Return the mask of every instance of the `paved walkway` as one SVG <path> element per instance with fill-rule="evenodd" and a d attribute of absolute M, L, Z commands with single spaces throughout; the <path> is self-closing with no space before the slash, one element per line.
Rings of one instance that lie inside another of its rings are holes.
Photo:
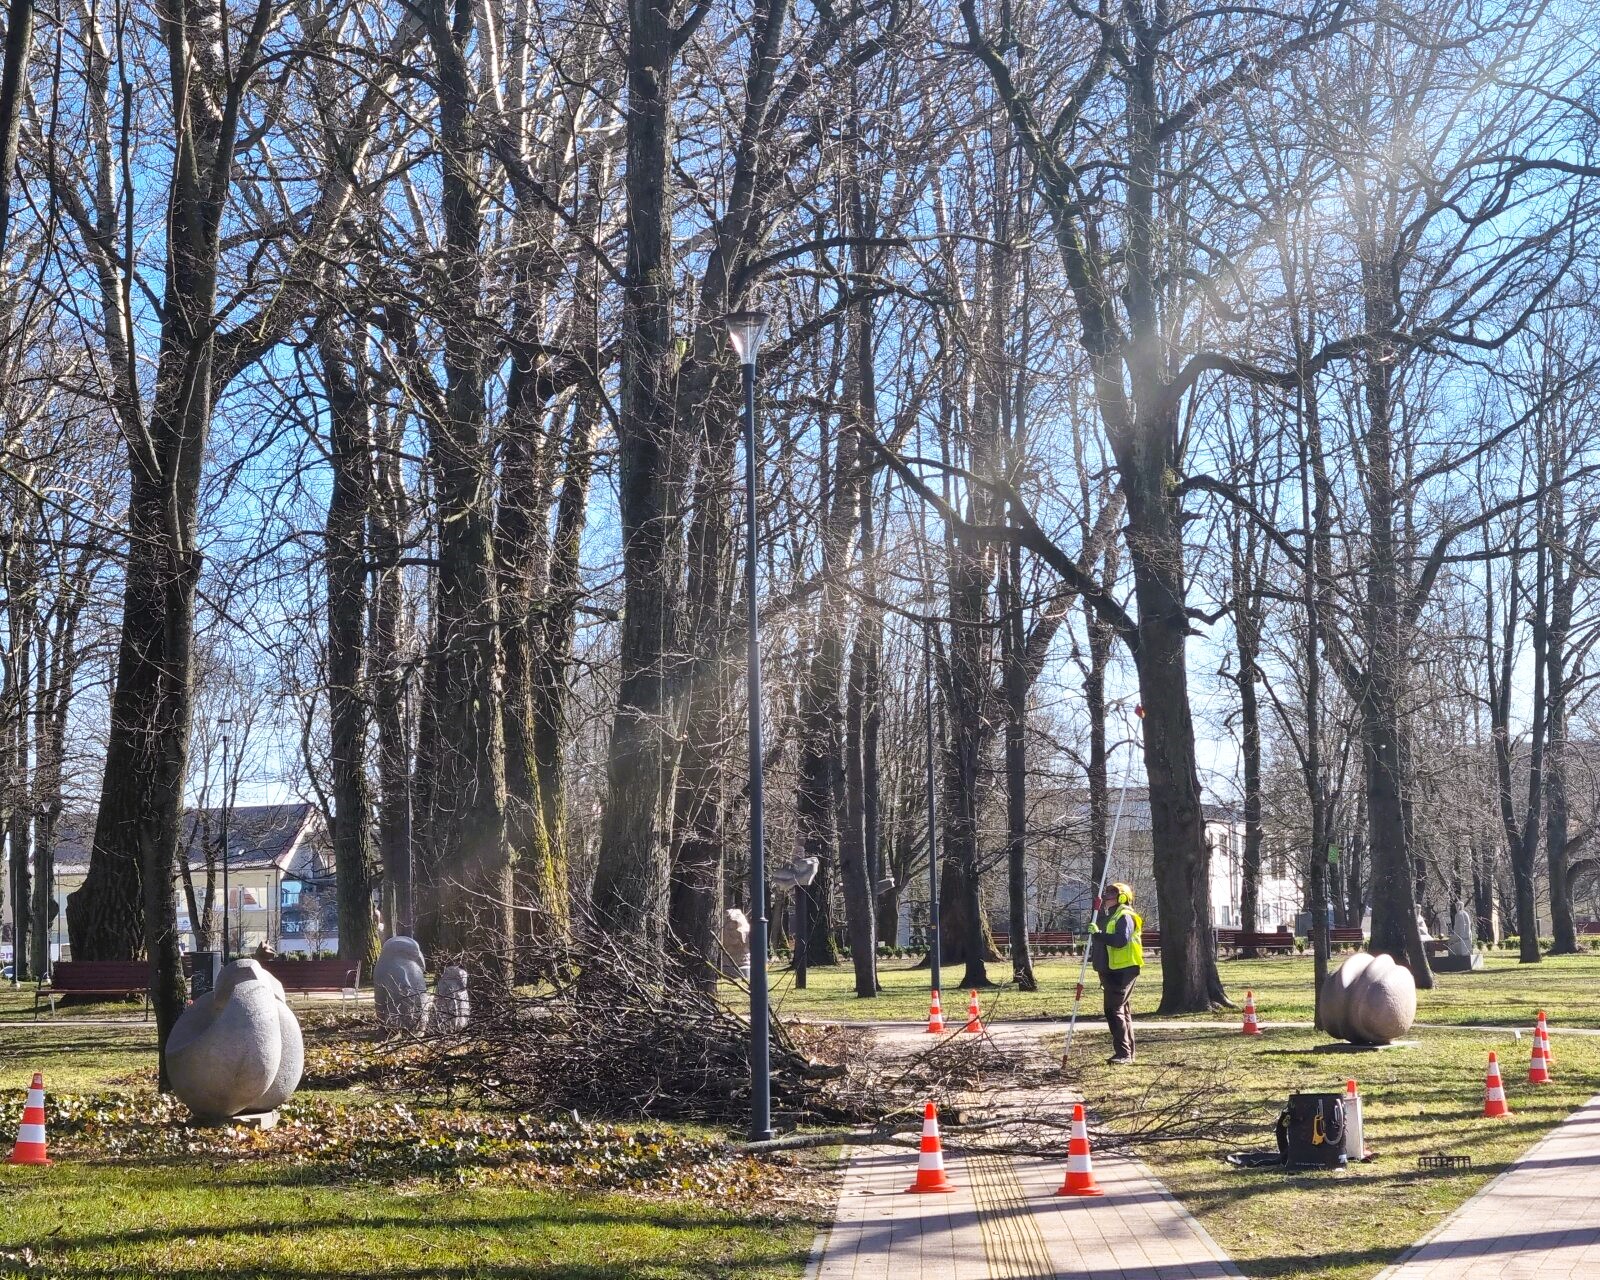
<path fill-rule="evenodd" d="M 1089 1276 L 1102 1280 L 1207 1280 L 1240 1275 L 1205 1231 L 1136 1160 L 1123 1157 L 1096 1158 L 1094 1170 L 1104 1198 L 1057 1197 L 1066 1161 L 980 1153 L 963 1156 L 946 1152 L 947 1171 L 958 1190 L 952 1194 L 914 1195 L 904 1193 L 915 1174 L 916 1153 L 902 1148 L 866 1148 L 856 1155 L 845 1175 L 836 1220 L 807 1280 L 1051 1280 Z"/>
<path fill-rule="evenodd" d="M 1213 1280 L 1240 1275 L 1205 1231 L 1138 1160 L 1124 1156 L 1094 1156 L 1094 1170 L 1104 1197 L 1057 1197 L 1065 1172 L 1066 1133 L 1058 1130 L 1036 1135 L 1062 1148 L 1059 1157 L 1039 1158 L 973 1148 L 957 1152 L 950 1132 L 945 1135 L 945 1162 L 954 1194 L 906 1194 L 918 1164 L 915 1148 L 883 1146 L 859 1149 L 845 1173 L 834 1224 L 819 1249 L 806 1280 L 1052 1280 L 1093 1276 L 1098 1280 Z M 1040 1105 L 1057 1117 L 1069 1116 L 1075 1095 L 1064 1087 L 950 1098 L 953 1104 L 980 1107 L 986 1120 L 1009 1118 L 1026 1127 Z M 988 1042 L 1025 1060 L 1055 1062 L 1040 1044 L 1041 1023 L 990 1024 Z M 890 1056 L 903 1056 L 929 1047 L 920 1026 L 874 1028 L 874 1043 Z"/>
<path fill-rule="evenodd" d="M 1514 1164 L 1463 1205 L 1397 1263 L 1380 1274 L 1378 1280 L 1570 1280 L 1600 1277 L 1600 1099 L 1599 1095 L 1580 1107 Z"/>

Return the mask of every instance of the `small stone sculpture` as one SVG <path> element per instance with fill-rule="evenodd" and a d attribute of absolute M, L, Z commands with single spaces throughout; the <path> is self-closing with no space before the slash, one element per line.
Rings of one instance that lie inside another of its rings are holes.
<path fill-rule="evenodd" d="M 429 1002 L 426 987 L 424 957 L 418 943 L 410 937 L 396 936 L 384 943 L 373 972 L 374 1003 L 380 1025 L 393 1030 L 421 1031 L 427 1024 Z"/>
<path fill-rule="evenodd" d="M 1356 952 L 1325 980 L 1322 992 L 1322 1029 L 1336 1038 L 1358 1044 L 1377 1045 L 1392 1043 L 1409 1029 L 1416 1014 L 1416 986 L 1410 971 L 1396 964 L 1390 956 Z"/>
<path fill-rule="evenodd" d="M 439 975 L 431 1016 L 430 1029 L 435 1032 L 459 1031 L 465 1029 L 470 1017 L 470 1006 L 468 993 L 468 976 L 462 968 L 452 965 L 444 968 Z"/>
<path fill-rule="evenodd" d="M 1452 926 L 1445 955 L 1431 955 L 1429 961 L 1430 967 L 1434 972 L 1443 973 L 1470 972 L 1481 969 L 1483 965 L 1482 955 L 1476 952 L 1472 918 L 1464 907 L 1458 906 L 1453 917 Z"/>
<path fill-rule="evenodd" d="M 750 944 L 750 925 L 745 913 L 737 909 L 726 909 L 724 913 L 724 919 L 720 932 L 720 942 L 722 954 L 721 968 L 726 976 L 741 976 L 748 977 L 751 959 Z"/>
<path fill-rule="evenodd" d="M 282 985 L 253 960 L 243 959 L 222 968 L 214 989 L 202 995 L 184 1011 L 169 1036 L 166 1053 L 168 1073 L 174 1090 L 200 1121 L 221 1122 L 236 1116 L 272 1112 L 295 1092 L 304 1071 L 304 1043 L 298 1020 L 287 1004 Z"/>

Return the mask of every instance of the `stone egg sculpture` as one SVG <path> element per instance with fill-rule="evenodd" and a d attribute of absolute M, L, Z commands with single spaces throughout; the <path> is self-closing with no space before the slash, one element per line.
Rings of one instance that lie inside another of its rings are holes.
<path fill-rule="evenodd" d="M 168 1074 L 174 1091 L 200 1121 L 221 1122 L 235 1116 L 273 1111 L 294 1094 L 304 1072 L 304 1044 L 299 1022 L 287 1003 L 282 985 L 255 961 L 244 958 L 222 968 L 214 988 L 188 1006 L 170 1033 L 166 1053 Z"/>
<path fill-rule="evenodd" d="M 1346 959 L 1337 970 L 1327 976 L 1322 991 L 1322 1027 L 1329 1035 L 1357 1044 L 1379 1045 L 1391 1043 L 1410 1029 L 1416 1013 L 1416 987 L 1411 972 L 1387 956 L 1357 952 Z"/>
<path fill-rule="evenodd" d="M 429 1007 L 423 954 L 417 942 L 409 937 L 397 936 L 385 941 L 373 971 L 373 985 L 376 1014 L 381 1025 L 394 1030 L 421 1031 L 427 1023 Z"/>
<path fill-rule="evenodd" d="M 470 1018 L 470 1003 L 468 993 L 468 974 L 458 966 L 451 965 L 444 968 L 439 974 L 429 1028 L 435 1032 L 461 1031 L 466 1027 Z"/>

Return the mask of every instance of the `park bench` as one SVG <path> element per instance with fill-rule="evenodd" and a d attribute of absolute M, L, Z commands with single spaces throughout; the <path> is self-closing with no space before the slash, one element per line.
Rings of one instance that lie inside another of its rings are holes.
<path fill-rule="evenodd" d="M 63 996 L 94 996 L 123 999 L 137 997 L 143 1001 L 145 1017 L 149 1015 L 149 967 L 146 961 L 59 961 L 54 964 L 50 980 L 39 984 L 35 991 L 34 1016 L 37 1020 L 41 1003 L 47 1003 L 53 1015 L 57 999 Z"/>
<path fill-rule="evenodd" d="M 1076 936 L 1070 931 L 1043 931 L 1028 934 L 1030 945 L 1042 947 L 1059 947 L 1073 945 Z M 1009 948 L 1010 938 L 1009 933 L 994 933 L 992 937 L 996 949 L 1003 953 Z"/>
<path fill-rule="evenodd" d="M 1161 947 L 1161 934 L 1159 930 L 1147 929 L 1142 932 L 1142 946 L 1145 951 L 1159 951 Z"/>
<path fill-rule="evenodd" d="M 280 957 L 259 962 L 265 970 L 279 981 L 287 991 L 299 994 L 328 993 L 350 994 L 359 987 L 360 966 L 335 959 L 289 960 Z"/>
<path fill-rule="evenodd" d="M 1359 949 L 1365 941 L 1362 929 L 1358 927 L 1329 927 L 1329 947 L 1352 946 Z"/>
<path fill-rule="evenodd" d="M 1228 946 L 1236 955 L 1252 948 L 1259 952 L 1288 954 L 1294 951 L 1296 943 L 1295 936 L 1287 930 L 1281 929 L 1273 932 L 1251 932 L 1240 930 L 1225 931 L 1232 935 L 1224 942 L 1222 929 L 1218 931 L 1219 947 Z"/>

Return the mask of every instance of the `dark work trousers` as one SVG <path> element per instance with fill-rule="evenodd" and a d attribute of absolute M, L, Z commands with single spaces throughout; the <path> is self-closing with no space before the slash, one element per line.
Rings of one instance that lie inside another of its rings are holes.
<path fill-rule="evenodd" d="M 1111 1035 L 1115 1055 L 1132 1059 L 1135 1054 L 1135 1036 L 1131 1005 L 1131 993 L 1141 970 L 1137 966 L 1108 971 L 1101 976 L 1105 1015 Z"/>

